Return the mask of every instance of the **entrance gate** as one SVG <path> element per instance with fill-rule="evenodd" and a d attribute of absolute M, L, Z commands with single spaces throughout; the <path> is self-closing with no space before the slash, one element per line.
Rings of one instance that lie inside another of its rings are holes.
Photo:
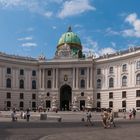
<path fill-rule="evenodd" d="M 66 110 L 70 110 L 71 103 L 72 99 L 71 101 L 72 97 L 72 90 L 70 86 L 69 85 L 65 85 L 61 87 L 60 90 L 60 110 L 65 111 Z"/>

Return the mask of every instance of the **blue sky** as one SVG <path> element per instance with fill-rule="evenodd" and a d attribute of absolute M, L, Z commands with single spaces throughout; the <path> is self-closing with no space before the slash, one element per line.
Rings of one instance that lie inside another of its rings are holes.
<path fill-rule="evenodd" d="M 24 56 L 38 57 L 42 52 L 49 59 L 54 57 L 56 49 L 57 43 L 62 34 L 67 31 L 68 26 L 71 25 L 73 32 L 77 33 L 80 38 L 83 45 L 83 51 L 87 53 L 87 52 L 91 51 L 98 56 L 107 53 L 112 53 L 116 51 L 123 50 L 135 46 L 140 46 L 140 12 L 139 8 L 140 4 L 140 0 L 0 0 L 0 52 L 4 52 L 8 54 L 12 54 Z"/>

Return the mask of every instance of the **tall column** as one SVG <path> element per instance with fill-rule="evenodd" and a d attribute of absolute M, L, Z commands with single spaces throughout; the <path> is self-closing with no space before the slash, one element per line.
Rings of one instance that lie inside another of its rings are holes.
<path fill-rule="evenodd" d="M 39 88 L 42 88 L 41 83 L 41 69 L 39 69 Z"/>
<path fill-rule="evenodd" d="M 55 69 L 53 67 L 53 83 L 52 86 L 54 90 L 55 87 Z"/>
<path fill-rule="evenodd" d="M 58 88 L 58 68 L 56 68 L 56 88 Z"/>
<path fill-rule="evenodd" d="M 73 68 L 73 88 L 75 88 L 75 68 Z"/>
<path fill-rule="evenodd" d="M 76 87 L 78 90 L 78 80 L 79 82 L 78 75 L 78 70 L 80 69 L 76 68 Z"/>
<path fill-rule="evenodd" d="M 87 67 L 87 90 L 89 87 L 89 67 Z"/>
<path fill-rule="evenodd" d="M 42 69 L 42 87 L 44 90 L 44 75 L 45 77 L 44 73 L 44 69 Z"/>
<path fill-rule="evenodd" d="M 90 71 L 90 88 L 93 88 L 93 70 L 91 66 Z"/>

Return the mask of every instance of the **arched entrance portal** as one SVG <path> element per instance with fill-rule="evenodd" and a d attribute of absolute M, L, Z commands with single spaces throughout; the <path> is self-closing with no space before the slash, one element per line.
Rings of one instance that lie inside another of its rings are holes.
<path fill-rule="evenodd" d="M 63 85 L 60 89 L 60 110 L 70 110 L 71 103 L 72 99 L 71 101 L 72 97 L 72 90 L 70 86 L 68 85 Z"/>

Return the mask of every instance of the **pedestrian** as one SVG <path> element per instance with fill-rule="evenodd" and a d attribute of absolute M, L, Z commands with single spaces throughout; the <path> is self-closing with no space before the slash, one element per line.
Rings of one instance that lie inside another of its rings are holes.
<path fill-rule="evenodd" d="M 86 115 L 87 119 L 87 126 L 92 126 L 91 118 L 92 118 L 91 112 L 88 108 Z"/>
<path fill-rule="evenodd" d="M 113 110 L 109 109 L 108 112 L 108 127 L 112 127 L 111 126 L 112 123 L 115 128 L 116 126 L 114 120 L 114 114 Z"/>
<path fill-rule="evenodd" d="M 107 125 L 108 113 L 106 109 L 104 109 L 101 115 L 102 117 L 102 123 L 105 129 L 106 127 L 107 129 Z"/>
<path fill-rule="evenodd" d="M 134 119 L 135 119 L 136 113 L 136 111 L 134 107 L 132 113 Z"/>
<path fill-rule="evenodd" d="M 16 110 L 13 110 L 11 114 L 12 119 L 13 123 L 15 121 L 17 121 L 17 119 Z"/>
<path fill-rule="evenodd" d="M 132 110 L 130 108 L 129 113 L 129 118 L 131 121 L 132 115 Z"/>
<path fill-rule="evenodd" d="M 27 122 L 29 122 L 30 116 L 30 110 L 28 109 L 27 108 L 26 117 Z"/>

